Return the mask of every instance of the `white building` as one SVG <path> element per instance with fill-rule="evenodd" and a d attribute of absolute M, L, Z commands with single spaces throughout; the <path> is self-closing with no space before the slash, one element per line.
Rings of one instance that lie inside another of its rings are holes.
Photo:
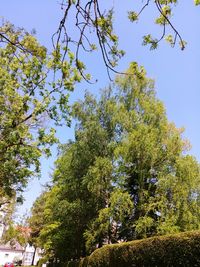
<path fill-rule="evenodd" d="M 21 260 L 23 259 L 24 251 L 25 251 L 23 247 L 17 242 L 13 243 L 12 242 L 8 242 L 8 243 L 4 245 L 0 245 L 0 265 L 4 265 L 7 262 L 13 262 L 17 260 Z"/>
<path fill-rule="evenodd" d="M 38 265 L 37 264 L 38 262 L 41 257 L 41 251 L 42 253 L 41 249 L 33 247 L 28 244 L 25 249 L 23 256 L 22 265 L 27 266 L 31 266 L 33 261 L 33 265 Z"/>
<path fill-rule="evenodd" d="M 33 264 L 33 265 L 37 265 L 37 264 L 39 260 L 42 256 L 42 252 L 40 248 L 36 248 L 36 249 L 28 244 L 27 243 L 26 247 L 22 247 L 16 240 L 12 240 L 6 244 L 2 244 L 2 236 L 4 232 L 8 227 L 5 222 L 6 222 L 6 217 L 10 210 L 10 206 L 6 202 L 6 204 L 0 206 L 0 266 L 5 264 L 7 262 L 12 262 L 21 261 L 23 266 L 29 266 Z M 30 228 L 26 227 L 21 227 L 17 226 L 21 229 L 18 229 L 22 231 L 28 236 L 30 233 Z"/>
<path fill-rule="evenodd" d="M 33 261 L 33 265 L 37 265 L 38 262 L 41 257 L 41 249 L 37 248 L 36 249 L 28 244 L 26 247 L 27 248 L 22 247 L 18 242 L 14 241 L 10 241 L 5 245 L 0 245 L 0 265 L 4 265 L 7 262 L 11 262 L 15 263 L 17 261 L 21 261 L 23 266 L 31 266 Z"/>

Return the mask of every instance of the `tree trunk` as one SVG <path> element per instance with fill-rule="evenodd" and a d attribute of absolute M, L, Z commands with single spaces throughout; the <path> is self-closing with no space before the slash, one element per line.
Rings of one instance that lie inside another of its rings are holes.
<path fill-rule="evenodd" d="M 37 247 L 34 247 L 34 251 L 32 259 L 32 262 L 31 264 L 33 267 L 34 263 L 36 252 Z"/>

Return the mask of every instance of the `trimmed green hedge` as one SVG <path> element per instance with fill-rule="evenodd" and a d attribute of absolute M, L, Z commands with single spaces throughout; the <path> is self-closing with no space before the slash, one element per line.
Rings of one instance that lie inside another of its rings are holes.
<path fill-rule="evenodd" d="M 200 266 L 200 231 L 194 231 L 192 232 L 188 232 L 177 234 L 150 238 L 139 240 L 123 243 L 111 245 L 107 245 L 101 248 L 96 250 L 88 257 L 78 262 L 68 262 L 67 267 L 135 267 L 133 266 L 142 267 L 175 267 L 180 266 L 191 267 Z"/>

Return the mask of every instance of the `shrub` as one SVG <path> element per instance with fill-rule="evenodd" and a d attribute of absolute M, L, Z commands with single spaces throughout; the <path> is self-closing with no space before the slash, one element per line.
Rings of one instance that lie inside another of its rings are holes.
<path fill-rule="evenodd" d="M 164 236 L 160 237 L 155 237 L 139 240 L 117 244 L 111 245 L 107 245 L 101 248 L 96 250 L 88 257 L 78 262 L 77 261 L 77 265 L 69 265 L 69 267 L 114 267 L 135 267 L 133 266 L 142 267 L 169 267 L 175 267 L 180 266 L 191 267 L 200 266 L 200 231 L 195 231 L 193 232 L 187 232 L 179 234 L 169 235 Z"/>

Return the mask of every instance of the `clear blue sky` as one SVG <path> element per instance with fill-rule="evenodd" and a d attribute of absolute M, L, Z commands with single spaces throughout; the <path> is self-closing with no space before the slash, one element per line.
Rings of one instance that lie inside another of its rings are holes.
<path fill-rule="evenodd" d="M 194 7 L 192 0 L 180 1 L 180 3 L 174 11 L 175 15 L 173 20 L 179 31 L 188 43 L 187 47 L 183 52 L 177 47 L 173 49 L 163 42 L 156 51 L 151 51 L 146 47 L 141 46 L 142 36 L 147 33 L 152 32 L 158 35 L 159 31 L 153 24 L 150 17 L 155 13 L 151 7 L 142 14 L 140 22 L 136 24 L 130 24 L 126 18 L 127 10 L 135 8 L 133 1 L 123 0 L 123 7 L 120 1 L 113 0 L 108 2 L 116 6 L 115 25 L 120 38 L 120 47 L 126 51 L 126 55 L 119 65 L 119 70 L 125 70 L 128 66 L 129 62 L 135 61 L 144 66 L 147 71 L 148 76 L 155 79 L 157 95 L 164 103 L 166 107 L 169 120 L 174 121 L 177 127 L 185 126 L 185 137 L 189 139 L 192 145 L 191 153 L 200 161 L 200 125 L 199 121 L 200 109 L 200 38 L 199 30 L 200 26 L 200 7 Z M 1 1 L 1 16 L 8 20 L 17 26 L 24 27 L 29 31 L 34 28 L 36 29 L 38 38 L 40 42 L 50 48 L 51 46 L 51 36 L 56 31 L 62 13 L 57 0 L 37 0 L 33 1 L 21 0 L 11 1 Z M 97 94 L 99 88 L 105 87 L 109 81 L 104 67 L 100 55 L 86 58 L 87 63 L 95 78 L 98 78 L 98 83 L 92 86 L 85 83 L 81 84 L 74 92 L 71 98 L 71 102 L 83 96 L 85 89 L 92 91 Z M 51 159 L 46 160 L 42 159 L 42 176 L 40 180 L 31 181 L 25 196 L 27 200 L 19 210 L 20 214 L 30 208 L 33 201 L 41 191 L 41 185 L 48 181 L 49 175 L 52 171 L 56 151 Z M 73 129 L 63 129 L 58 129 L 58 134 L 63 142 L 73 137 Z"/>

